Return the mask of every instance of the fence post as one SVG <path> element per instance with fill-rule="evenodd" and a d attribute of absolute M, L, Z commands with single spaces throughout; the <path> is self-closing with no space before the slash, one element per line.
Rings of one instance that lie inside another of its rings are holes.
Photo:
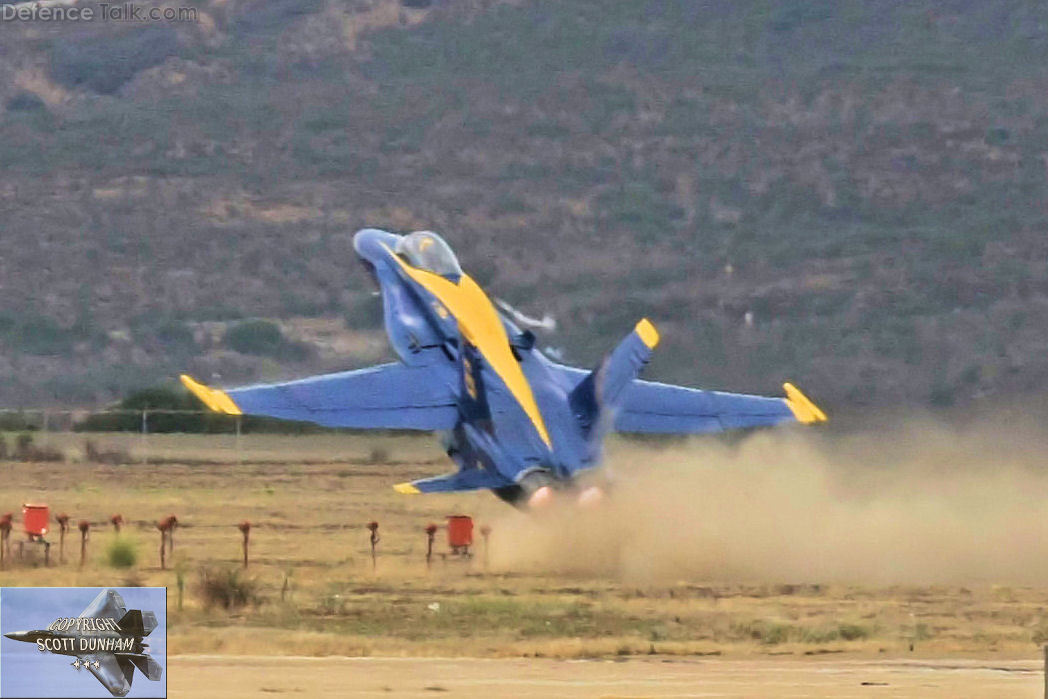
<path fill-rule="evenodd" d="M 49 428 L 49 414 L 47 409 L 42 410 L 41 447 L 42 450 L 46 451 L 49 445 L 49 440 L 48 436 Z"/>
<path fill-rule="evenodd" d="M 148 440 L 147 436 L 148 432 L 148 409 L 142 410 L 141 421 L 140 447 L 142 455 L 141 459 L 143 465 L 148 465 L 148 451 L 147 453 Z"/>

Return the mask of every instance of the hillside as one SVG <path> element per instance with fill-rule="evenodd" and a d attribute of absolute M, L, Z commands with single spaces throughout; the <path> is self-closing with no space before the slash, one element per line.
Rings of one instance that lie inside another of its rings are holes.
<path fill-rule="evenodd" d="M 188 369 L 206 379 L 235 382 L 362 365 L 386 356 L 370 285 L 345 237 L 361 226 L 440 230 L 488 290 L 531 314 L 553 313 L 560 330 L 541 340 L 575 363 L 591 364 L 644 314 L 656 321 L 665 339 L 647 375 L 701 386 L 770 392 L 791 378 L 829 408 L 964 405 L 983 397 L 1048 391 L 1048 8 L 1017 0 L 995 2 L 911 0 L 698 3 L 681 0 L 634 2 L 311 0 L 198 1 L 195 23 L 2 22 L 0 33 L 0 405 L 96 405 Z"/>

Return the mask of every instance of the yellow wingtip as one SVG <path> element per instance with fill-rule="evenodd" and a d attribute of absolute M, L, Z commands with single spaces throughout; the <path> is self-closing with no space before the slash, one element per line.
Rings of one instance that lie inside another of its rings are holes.
<path fill-rule="evenodd" d="M 656 328 L 647 318 L 643 318 L 635 327 L 635 331 L 644 343 L 650 349 L 654 349 L 659 342 L 660 338 L 659 334 Z"/>
<path fill-rule="evenodd" d="M 396 492 L 407 495 L 419 494 L 421 491 L 410 482 L 395 484 L 393 487 Z"/>
<path fill-rule="evenodd" d="M 216 412 L 232 415 L 242 415 L 242 412 L 228 394 L 221 390 L 212 388 L 196 381 L 188 375 L 182 373 L 180 377 L 181 383 L 210 409 Z"/>
<path fill-rule="evenodd" d="M 798 421 L 805 424 L 809 424 L 828 421 L 828 416 L 817 406 L 799 389 L 791 383 L 787 382 L 783 386 L 786 393 L 786 402 Z"/>

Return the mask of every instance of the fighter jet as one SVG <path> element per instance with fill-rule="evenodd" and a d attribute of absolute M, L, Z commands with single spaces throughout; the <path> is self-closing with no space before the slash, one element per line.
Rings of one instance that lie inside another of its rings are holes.
<path fill-rule="evenodd" d="M 385 330 L 400 361 L 359 370 L 316 376 L 294 381 L 225 390 L 210 388 L 183 374 L 181 382 L 209 408 L 225 414 L 265 416 L 343 428 L 441 431 L 447 455 L 459 468 L 453 473 L 395 485 L 397 491 L 407 494 L 487 489 L 518 507 L 535 507 L 556 498 L 573 497 L 586 504 L 604 496 L 600 486 L 585 485 L 580 475 L 601 463 L 603 437 L 609 432 L 693 434 L 794 422 L 811 423 L 826 421 L 826 415 L 791 383 L 784 384 L 785 398 L 706 391 L 640 380 L 638 376 L 661 338 L 652 322 L 644 318 L 591 372 L 555 363 L 536 348 L 536 336 L 497 311 L 488 296 L 462 268 L 448 244 L 433 231 L 419 231 L 403 236 L 376 229 L 362 229 L 353 236 L 354 249 L 382 293 Z"/>
<path fill-rule="evenodd" d="M 77 618 L 58 619 L 44 630 L 10 632 L 3 635 L 10 639 L 36 644 L 39 650 L 74 657 L 71 665 L 78 670 L 87 668 L 114 697 L 124 697 L 130 692 L 135 666 L 150 680 L 159 681 L 164 670 L 147 651 L 148 644 L 142 640 L 157 627 L 157 619 L 152 611 L 128 610 L 121 596 L 114 590 L 104 589 Z"/>

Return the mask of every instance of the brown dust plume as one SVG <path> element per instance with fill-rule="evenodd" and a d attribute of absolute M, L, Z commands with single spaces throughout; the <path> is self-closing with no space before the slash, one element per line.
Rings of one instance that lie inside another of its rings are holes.
<path fill-rule="evenodd" d="M 715 438 L 694 438 L 668 447 L 615 439 L 609 444 L 606 462 L 613 485 L 611 497 L 598 508 L 587 512 L 567 503 L 541 514 L 506 513 L 496 524 L 491 546 L 494 569 L 610 577 L 635 582 L 669 582 L 685 580 L 903 584 L 954 583 L 1036 584 L 1048 580 L 1048 430 L 1033 424 L 989 420 L 956 428 L 923 419 L 867 433 L 842 435 L 803 429 L 772 430 L 755 433 L 730 444 Z"/>

